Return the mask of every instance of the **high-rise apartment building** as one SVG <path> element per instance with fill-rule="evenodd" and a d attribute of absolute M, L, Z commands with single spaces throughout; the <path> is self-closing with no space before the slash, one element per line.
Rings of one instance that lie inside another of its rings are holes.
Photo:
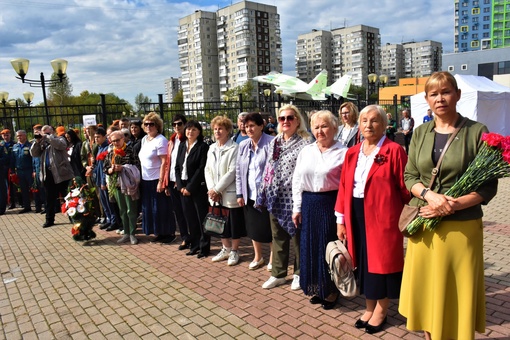
<path fill-rule="evenodd" d="M 165 96 L 164 100 L 167 102 L 172 102 L 174 98 L 181 89 L 181 78 L 176 78 L 172 77 L 164 80 L 165 90 Z"/>
<path fill-rule="evenodd" d="M 309 33 L 298 36 L 296 48 L 296 64 L 297 76 L 304 81 L 311 81 L 320 70 L 325 69 L 328 71 L 328 78 L 330 83 L 339 79 L 343 75 L 349 72 L 352 76 L 352 84 L 359 86 L 368 86 L 368 74 L 373 73 L 379 73 L 380 65 L 380 50 L 381 40 L 378 28 L 361 25 L 355 26 L 335 29 L 331 31 L 319 31 L 315 30 Z"/>
<path fill-rule="evenodd" d="M 204 101 L 219 100 L 226 91 L 235 87 L 244 85 L 250 78 L 273 71 L 282 72 L 282 56 L 280 28 L 280 20 L 275 6 L 261 4 L 248 1 L 243 1 L 221 9 L 216 12 L 207 12 L 199 11 L 179 20 L 179 27 L 178 44 L 184 101 Z M 257 87 L 254 91 L 254 97 L 258 92 Z"/>
<path fill-rule="evenodd" d="M 510 47 L 510 0 L 454 0 L 455 12 L 455 23 L 454 52 L 463 52 L 494 48 Z"/>
<path fill-rule="evenodd" d="M 405 77 L 404 56 L 404 48 L 402 44 L 389 44 L 381 46 L 381 69 L 380 73 L 388 76 L 387 85 L 392 86 L 396 86 L 399 84 L 398 80 Z"/>

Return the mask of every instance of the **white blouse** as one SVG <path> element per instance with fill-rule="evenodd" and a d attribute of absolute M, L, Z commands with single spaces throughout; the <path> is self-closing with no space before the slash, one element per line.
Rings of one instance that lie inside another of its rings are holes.
<path fill-rule="evenodd" d="M 293 206 L 293 212 L 301 212 L 302 191 L 315 192 L 322 192 L 338 190 L 341 170 L 348 148 L 344 146 L 341 142 L 336 141 L 334 145 L 322 153 L 316 143 L 305 146 L 298 155 L 296 166 L 293 176 L 292 190 Z"/>
<path fill-rule="evenodd" d="M 154 180 L 158 180 L 160 176 L 160 169 L 162 162 L 160 156 L 167 155 L 167 146 L 168 142 L 166 138 L 161 134 L 159 134 L 150 141 L 148 135 L 144 136 L 141 143 L 142 143 L 141 148 L 139 154 L 140 163 L 141 165 L 142 179 L 147 181 Z"/>

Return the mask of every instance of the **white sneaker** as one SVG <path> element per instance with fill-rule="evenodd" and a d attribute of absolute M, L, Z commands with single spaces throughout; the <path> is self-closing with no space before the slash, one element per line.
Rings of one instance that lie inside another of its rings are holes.
<path fill-rule="evenodd" d="M 221 251 L 215 256 L 212 258 L 212 262 L 218 262 L 229 259 L 229 256 L 232 250 L 225 248 L 222 247 Z"/>
<path fill-rule="evenodd" d="M 230 253 L 227 264 L 229 265 L 227 266 L 233 266 L 237 264 L 238 264 L 239 260 L 239 254 L 237 250 L 232 250 Z"/>
<path fill-rule="evenodd" d="M 271 272 L 272 270 L 272 263 L 269 263 L 267 266 L 267 271 Z"/>
<path fill-rule="evenodd" d="M 128 242 L 130 239 L 130 235 L 123 235 L 118 241 L 117 239 L 117 243 L 120 243 L 118 244 Z"/>
<path fill-rule="evenodd" d="M 138 239 L 133 235 L 129 235 L 131 244 L 134 245 L 138 244 Z"/>
<path fill-rule="evenodd" d="M 271 276 L 262 286 L 263 289 L 270 289 L 281 285 L 285 283 L 287 279 L 283 278 L 278 278 Z"/>
<path fill-rule="evenodd" d="M 296 291 L 294 290 L 299 290 L 301 288 L 300 285 L 300 279 L 299 275 L 293 275 L 293 280 L 291 286 L 291 290 Z"/>
<path fill-rule="evenodd" d="M 265 262 L 263 258 L 261 257 L 262 258 L 258 261 L 252 261 L 249 265 L 249 269 L 252 270 L 258 269 L 259 267 L 263 266 Z"/>
<path fill-rule="evenodd" d="M 123 231 L 122 229 L 119 233 L 120 235 L 124 235 L 125 233 L 124 229 Z"/>

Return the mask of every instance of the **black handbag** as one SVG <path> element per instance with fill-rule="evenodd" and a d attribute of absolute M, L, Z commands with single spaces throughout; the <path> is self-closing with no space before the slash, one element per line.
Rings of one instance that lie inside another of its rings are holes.
<path fill-rule="evenodd" d="M 230 210 L 216 203 L 209 207 L 209 211 L 204 220 L 203 225 L 204 229 L 204 233 L 210 236 L 222 237 L 228 222 L 229 214 Z"/>

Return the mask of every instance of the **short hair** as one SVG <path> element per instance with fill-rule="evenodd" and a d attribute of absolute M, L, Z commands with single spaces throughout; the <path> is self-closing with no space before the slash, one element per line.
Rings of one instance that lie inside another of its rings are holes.
<path fill-rule="evenodd" d="M 335 133 L 335 136 L 338 129 L 338 120 L 332 112 L 328 110 L 320 110 L 322 111 L 317 111 L 312 114 L 311 119 L 311 126 L 313 130 L 313 125 L 316 120 L 321 119 L 327 122 L 333 129 Z"/>
<path fill-rule="evenodd" d="M 204 138 L 203 133 L 203 129 L 201 125 L 198 121 L 194 120 L 191 120 L 187 122 L 185 126 L 185 129 L 192 128 L 197 128 L 199 131 L 199 136 L 197 137 L 197 141 L 198 140 L 202 141 Z"/>
<path fill-rule="evenodd" d="M 118 130 L 111 132 L 109 136 L 110 141 L 114 136 L 118 136 L 119 139 L 124 139 L 124 136 L 122 131 L 121 130 Z"/>
<path fill-rule="evenodd" d="M 24 130 L 20 130 L 16 131 L 16 134 L 20 133 L 21 134 L 27 135 L 27 132 Z"/>
<path fill-rule="evenodd" d="M 96 131 L 95 130 L 95 134 L 97 134 L 102 136 L 106 136 L 106 130 L 102 127 L 98 127 Z"/>
<path fill-rule="evenodd" d="M 350 121 L 355 122 L 358 120 L 359 113 L 358 110 L 357 106 L 354 103 L 350 102 L 344 102 L 340 107 L 338 113 L 339 113 L 339 117 L 341 117 L 341 112 L 344 107 L 348 108 L 349 112 L 349 116 Z"/>
<path fill-rule="evenodd" d="M 457 92 L 459 90 L 457 82 L 454 76 L 450 73 L 446 71 L 443 71 L 439 72 L 435 72 L 430 76 L 426 82 L 424 89 L 426 94 L 427 95 L 430 90 L 441 85 L 448 84 L 452 85 L 452 86 Z"/>
<path fill-rule="evenodd" d="M 385 128 L 388 124 L 388 120 L 386 112 L 381 106 L 377 105 L 369 105 L 362 109 L 362 110 L 359 115 L 359 121 L 361 121 L 362 116 L 370 112 L 375 111 L 377 112 L 381 119 L 384 126 Z"/>
<path fill-rule="evenodd" d="M 305 139 L 311 139 L 310 135 L 306 128 L 306 124 L 300 111 L 299 108 L 292 104 L 287 104 L 283 106 L 278 110 L 278 114 L 286 110 L 289 110 L 294 111 L 294 114 L 298 120 L 298 127 L 296 131 L 296 133 Z M 278 132 L 281 133 L 281 124 L 278 124 Z"/>
<path fill-rule="evenodd" d="M 216 116 L 211 122 L 210 124 L 213 129 L 217 125 L 224 127 L 227 131 L 229 133 L 231 132 L 233 128 L 233 124 L 231 120 L 228 117 L 224 116 Z"/>
<path fill-rule="evenodd" d="M 177 122 L 175 121 L 181 120 L 185 125 L 187 122 L 187 121 L 186 117 L 182 114 L 178 114 L 180 113 L 176 114 L 175 114 L 172 119 L 172 122 Z"/>
<path fill-rule="evenodd" d="M 124 137 L 130 137 L 131 135 L 130 131 L 128 131 L 130 130 L 126 128 L 122 128 L 120 131 L 123 133 Z"/>
<path fill-rule="evenodd" d="M 49 130 L 49 131 L 51 134 L 54 133 L 54 130 L 52 126 L 48 125 L 44 125 L 41 129 L 41 131 Z"/>
<path fill-rule="evenodd" d="M 120 119 L 120 122 L 128 122 L 129 124 L 130 121 L 131 120 L 125 117 L 124 117 Z"/>
<path fill-rule="evenodd" d="M 163 131 L 163 121 L 159 115 L 155 112 L 150 112 L 144 117 L 143 122 L 147 121 L 154 122 L 157 129 L 158 133 L 162 133 Z"/>
<path fill-rule="evenodd" d="M 245 123 L 250 121 L 254 123 L 259 126 L 265 125 L 261 114 L 257 112 L 250 112 L 252 113 L 248 113 L 244 118 L 244 121 Z M 275 118 L 271 116 L 270 116 L 269 118 Z"/>
<path fill-rule="evenodd" d="M 410 115 L 408 116 L 411 117 L 411 112 L 409 108 L 405 108 L 401 111 L 402 113 L 406 112 Z"/>

